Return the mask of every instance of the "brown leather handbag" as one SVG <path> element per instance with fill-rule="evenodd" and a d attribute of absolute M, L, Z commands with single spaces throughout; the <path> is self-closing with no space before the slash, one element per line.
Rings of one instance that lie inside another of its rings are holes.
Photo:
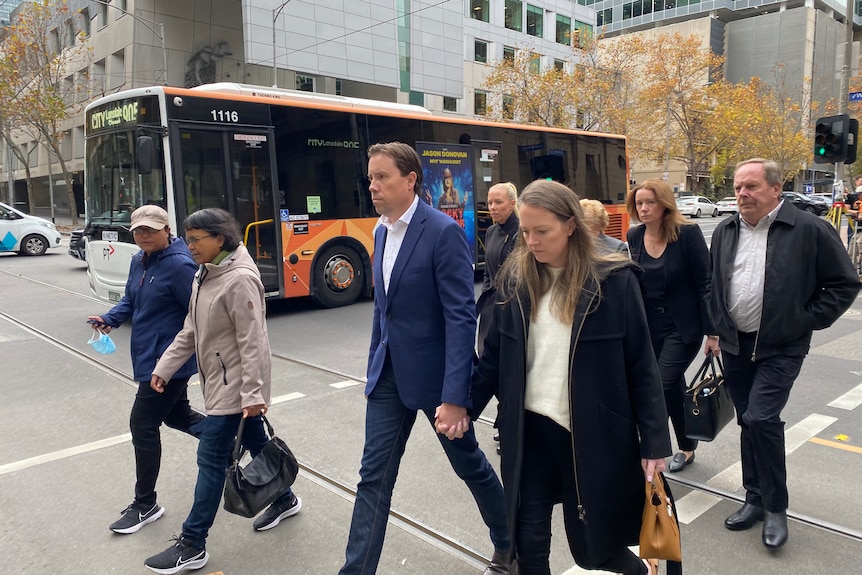
<path fill-rule="evenodd" d="M 666 481 L 661 473 L 656 473 L 652 482 L 645 483 L 646 496 L 639 541 L 640 546 L 639 553 L 641 558 L 654 558 L 677 562 L 681 561 L 681 546 L 679 526 L 676 514 L 674 501 L 666 490 Z"/>

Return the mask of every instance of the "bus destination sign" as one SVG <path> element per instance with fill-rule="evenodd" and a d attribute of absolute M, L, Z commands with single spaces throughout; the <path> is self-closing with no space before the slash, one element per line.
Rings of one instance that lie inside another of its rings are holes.
<path fill-rule="evenodd" d="M 139 124 L 158 122 L 157 101 L 155 97 L 144 97 L 120 100 L 97 107 L 87 112 L 86 127 L 88 136 L 107 131 L 132 128 Z"/>

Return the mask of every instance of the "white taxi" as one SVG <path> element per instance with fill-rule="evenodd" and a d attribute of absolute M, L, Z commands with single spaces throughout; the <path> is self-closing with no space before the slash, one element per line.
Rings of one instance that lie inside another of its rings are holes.
<path fill-rule="evenodd" d="M 59 247 L 61 242 L 61 236 L 54 223 L 44 219 L 26 214 L 0 201 L 0 253 L 9 252 L 16 252 L 22 255 L 43 255 L 50 248 Z"/>

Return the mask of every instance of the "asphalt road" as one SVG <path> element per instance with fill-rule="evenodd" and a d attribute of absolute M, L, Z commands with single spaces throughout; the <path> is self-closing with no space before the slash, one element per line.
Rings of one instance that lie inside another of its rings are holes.
<path fill-rule="evenodd" d="M 128 412 L 135 389 L 120 377 L 86 359 L 102 360 L 122 372 L 130 372 L 127 328 L 112 333 L 119 351 L 111 356 L 98 356 L 85 344 L 89 334 L 85 316 L 106 310 L 106 305 L 90 300 L 84 264 L 55 249 L 39 258 L 0 254 L 0 396 L 5 404 L 0 422 L 0 550 L 8 573 L 24 575 L 61 574 L 147 573 L 142 560 L 166 547 L 188 511 L 195 471 L 193 440 L 168 429 L 163 433 L 164 459 L 158 499 L 168 510 L 162 519 L 133 536 L 113 536 L 106 527 L 130 501 L 133 481 L 132 451 L 128 436 Z M 862 495 L 857 488 L 862 471 L 862 362 L 858 351 L 862 328 L 862 303 L 858 303 L 832 327 L 817 334 L 783 416 L 787 423 L 791 524 L 791 541 L 781 551 L 769 553 L 761 544 L 759 530 L 733 534 L 722 527 L 722 519 L 737 508 L 741 496 L 737 430 L 732 424 L 714 442 L 700 446 L 697 461 L 678 476 L 690 487 L 677 485 L 686 572 L 699 574 L 765 574 L 858 573 L 858 559 L 862 554 Z M 287 440 L 304 466 L 348 487 L 356 485 L 363 441 L 364 409 L 361 380 L 364 375 L 372 309 L 370 300 L 334 310 L 318 309 L 305 300 L 271 303 L 268 324 L 274 359 L 272 419 L 278 433 Z M 341 564 L 352 502 L 305 470 L 295 486 L 305 503 L 301 514 L 268 533 L 252 533 L 249 521 L 220 512 L 209 539 L 210 563 L 201 574 L 334 573 Z M 426 421 L 416 425 L 403 462 L 392 508 L 479 553 L 490 555 L 486 531 L 464 486 L 452 473 Z M 480 573 L 478 566 L 396 521 L 390 525 L 379 573 Z M 556 518 L 552 556 L 552 573 L 578 573 L 564 542 L 562 524 Z M 477 424 L 480 441 L 495 463 L 490 425 Z M 720 218 L 697 220 L 708 240 Z M 192 389 L 193 403 L 201 408 L 199 393 Z"/>

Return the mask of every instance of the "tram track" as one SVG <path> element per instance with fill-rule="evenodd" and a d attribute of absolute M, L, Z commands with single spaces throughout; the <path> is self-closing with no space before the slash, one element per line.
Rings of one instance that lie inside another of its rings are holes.
<path fill-rule="evenodd" d="M 433 528 L 396 510 L 391 510 L 390 521 L 407 532 L 465 562 L 480 568 L 487 564 L 488 557 Z M 56 347 L 126 385 L 137 389 L 138 384 L 131 375 L 83 352 L 53 336 L 1 310 L 0 318 L 30 334 Z M 350 502 L 355 500 L 356 490 L 333 477 L 301 461 L 300 468 L 305 478 Z M 802 524 L 822 530 L 828 533 L 862 543 L 862 531 L 819 518 L 788 510 L 788 517 Z M 714 496 L 724 500 L 742 503 L 744 498 L 735 493 L 677 475 L 665 474 L 671 484 Z M 364 383 L 365 378 L 279 353 L 274 351 L 271 358 L 344 379 Z M 16 273 L 0 270 L 4 274 L 103 305 L 107 304 L 97 298 Z M 482 415 L 477 421 L 486 425 L 492 425 L 494 421 Z"/>

